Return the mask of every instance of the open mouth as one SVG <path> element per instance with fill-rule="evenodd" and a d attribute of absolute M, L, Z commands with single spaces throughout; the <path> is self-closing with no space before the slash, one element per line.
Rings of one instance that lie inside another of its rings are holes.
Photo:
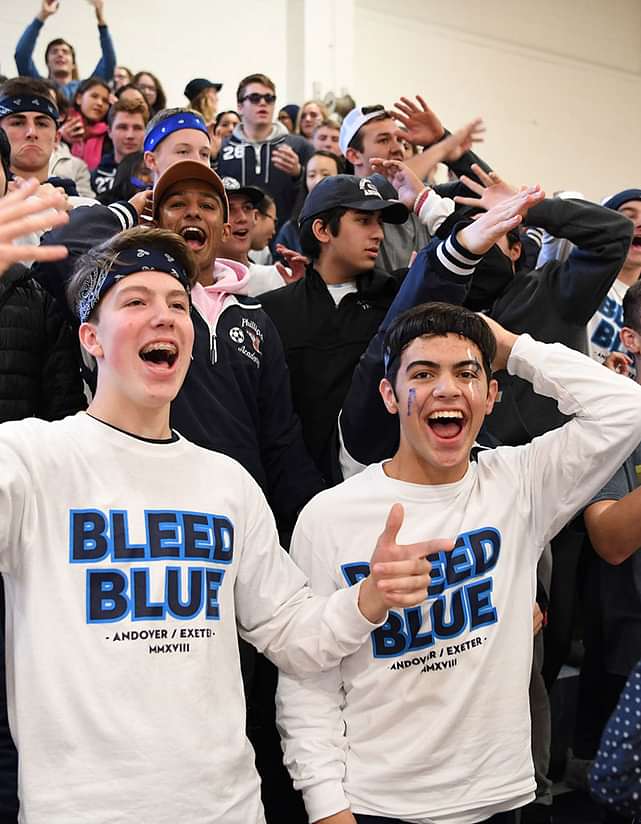
<path fill-rule="evenodd" d="M 434 434 L 443 439 L 447 440 L 456 438 L 462 432 L 465 422 L 465 418 L 463 414 L 460 410 L 440 410 L 431 413 L 428 417 L 428 425 Z"/>
<path fill-rule="evenodd" d="M 175 344 L 167 342 L 153 342 L 142 348 L 139 355 L 143 361 L 170 369 L 174 364 L 178 356 L 178 350 Z"/>
<path fill-rule="evenodd" d="M 191 249 L 197 251 L 201 249 L 205 246 L 207 238 L 203 230 L 198 227 L 192 226 L 188 226 L 181 230 L 180 234 Z"/>
<path fill-rule="evenodd" d="M 232 232 L 233 236 L 240 240 L 244 241 L 247 237 L 249 233 L 249 229 L 237 229 Z"/>
<path fill-rule="evenodd" d="M 631 245 L 637 249 L 641 248 L 641 235 L 637 235 L 633 236 Z"/>

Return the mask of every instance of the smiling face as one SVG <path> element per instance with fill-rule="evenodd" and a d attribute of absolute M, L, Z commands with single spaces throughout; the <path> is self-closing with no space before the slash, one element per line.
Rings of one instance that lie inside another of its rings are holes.
<path fill-rule="evenodd" d="M 338 169 L 337 162 L 331 158 L 325 157 L 321 155 L 314 155 L 308 162 L 306 168 L 306 184 L 308 193 L 312 191 L 317 184 L 326 177 L 338 175 Z"/>
<path fill-rule="evenodd" d="M 220 250 L 220 256 L 226 258 L 243 263 L 246 263 L 251 243 L 251 232 L 254 226 L 256 210 L 251 200 L 245 195 L 228 192 L 230 208 L 229 221 L 229 234 L 223 238 Z"/>
<path fill-rule="evenodd" d="M 153 107 L 155 104 L 158 96 L 156 84 L 154 80 L 150 75 L 144 73 L 139 76 L 137 83 L 137 86 L 144 96 L 149 106 Z"/>
<path fill-rule="evenodd" d="M 305 105 L 300 116 L 300 133 L 308 139 L 312 139 L 313 129 L 323 120 L 323 115 L 319 107 L 316 103 L 311 102 Z"/>
<path fill-rule="evenodd" d="M 190 364 L 194 333 L 189 311 L 189 296 L 177 279 L 163 272 L 145 271 L 122 278 L 105 295 L 99 305 L 95 318 L 80 325 L 80 338 L 84 347 L 98 361 L 98 387 L 96 395 L 100 397 L 102 408 L 113 409 L 119 420 L 129 411 L 136 414 L 142 409 L 157 410 L 168 406 L 180 389 Z"/>
<path fill-rule="evenodd" d="M 110 91 L 106 86 L 98 85 L 93 85 L 81 94 L 76 95 L 75 102 L 85 118 L 92 123 L 96 123 L 102 121 L 105 117 L 109 108 Z"/>
<path fill-rule="evenodd" d="M 213 265 L 217 256 L 221 253 L 221 246 L 223 239 L 229 233 L 229 227 L 224 222 L 223 206 L 217 193 L 203 182 L 186 180 L 177 183 L 169 189 L 159 206 L 157 221 L 161 228 L 168 229 L 182 236 L 194 253 L 201 273 L 200 282 L 207 286 L 213 281 Z"/>
<path fill-rule="evenodd" d="M 209 165 L 211 150 L 208 135 L 197 129 L 179 129 L 162 140 L 153 152 L 145 151 L 145 163 L 153 172 L 156 180 L 169 166 L 180 160 L 194 160 Z"/>
<path fill-rule="evenodd" d="M 233 131 L 236 126 L 240 123 L 240 120 L 234 112 L 226 112 L 221 118 L 215 129 L 215 135 L 222 140 L 226 139 Z"/>
<path fill-rule="evenodd" d="M 324 271 L 342 272 L 342 280 L 348 280 L 373 269 L 384 237 L 382 216 L 380 211 L 367 212 L 350 209 L 341 217 L 337 236 L 332 235 L 330 229 L 319 220 L 314 221 L 313 230 L 321 245 L 321 255 L 320 260 Z"/>
<path fill-rule="evenodd" d="M 59 43 L 50 47 L 46 57 L 49 76 L 51 77 L 71 75 L 74 67 L 74 60 L 71 48 L 67 43 Z"/>
<path fill-rule="evenodd" d="M 387 409 L 391 414 L 398 414 L 401 434 L 399 449 L 394 461 L 404 480 L 415 483 L 438 484 L 452 483 L 462 478 L 468 469 L 470 452 L 485 417 L 492 410 L 497 391 L 497 381 L 487 379 L 480 350 L 471 340 L 450 332 L 443 336 L 416 337 L 402 352 L 394 389 L 387 379 L 381 380 L 380 391 Z"/>
<path fill-rule="evenodd" d="M 623 268 L 632 269 L 639 269 L 641 266 L 641 201 L 628 201 L 617 210 L 630 219 L 634 225 L 634 233 L 631 245 Z"/>
<path fill-rule="evenodd" d="M 5 130 L 11 146 L 11 169 L 14 173 L 24 177 L 35 176 L 44 181 L 48 175 L 48 164 L 55 145 L 56 135 L 56 125 L 50 117 L 36 112 L 23 112 L 5 116 L 0 122 L 0 126 Z"/>

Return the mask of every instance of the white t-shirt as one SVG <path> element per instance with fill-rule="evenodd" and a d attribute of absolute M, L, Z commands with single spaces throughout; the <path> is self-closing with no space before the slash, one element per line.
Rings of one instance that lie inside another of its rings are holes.
<path fill-rule="evenodd" d="M 560 344 L 544 345 L 522 334 L 515 345 L 508 363 L 508 371 L 532 382 L 537 392 L 558 399 L 563 412 L 577 417 L 526 446 L 482 451 L 460 482 L 444 485 L 418 485 L 388 478 L 379 463 L 313 499 L 300 514 L 290 551 L 317 593 L 330 594 L 368 574 L 367 549 L 382 530 L 391 505 L 400 501 L 406 511 L 398 543 L 409 543 L 434 537 L 458 537 L 454 551 L 432 557 L 432 584 L 424 607 L 390 612 L 387 624 L 373 632 L 369 642 L 331 671 L 302 680 L 281 674 L 277 700 L 279 725 L 284 732 L 286 763 L 304 797 L 311 821 L 350 807 L 353 812 L 432 824 L 472 824 L 531 800 L 535 787 L 530 745 L 529 683 L 532 651 L 532 608 L 536 593 L 536 564 L 543 547 L 612 474 L 637 443 L 641 432 L 641 388 Z"/>
<path fill-rule="evenodd" d="M 356 280 L 350 280 L 345 282 L 333 284 L 326 284 L 328 290 L 337 307 L 345 296 L 351 293 L 357 292 Z"/>
<path fill-rule="evenodd" d="M 622 301 L 629 287 L 623 281 L 616 279 L 610 288 L 600 307 L 590 320 L 587 327 L 589 355 L 602 364 L 610 353 L 616 351 L 627 352 L 622 344 L 619 333 L 623 326 L 623 310 Z"/>
<path fill-rule="evenodd" d="M 54 424 L 33 419 L 0 425 L 0 570 L 5 576 L 7 619 L 6 653 L 9 721 L 20 757 L 20 821 L 24 824 L 130 824 L 136 822 L 207 824 L 257 824 L 264 821 L 253 751 L 245 736 L 245 713 L 236 631 L 284 668 L 304 673 L 335 665 L 341 656 L 362 644 L 373 627 L 358 613 L 356 587 L 341 602 L 312 597 L 302 574 L 278 545 L 273 519 L 258 485 L 236 461 L 180 439 L 172 443 L 146 443 L 80 413 Z"/>

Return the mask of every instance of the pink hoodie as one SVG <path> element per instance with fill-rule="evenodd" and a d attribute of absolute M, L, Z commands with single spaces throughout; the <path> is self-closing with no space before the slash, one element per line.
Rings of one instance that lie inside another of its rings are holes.
<path fill-rule="evenodd" d="M 211 326 L 215 325 L 217 319 L 223 307 L 224 301 L 229 294 L 248 294 L 250 275 L 247 267 L 238 262 L 226 259 L 217 259 L 214 265 L 214 284 L 204 287 L 199 283 L 195 284 L 191 292 L 192 301 L 198 310 L 206 319 Z"/>

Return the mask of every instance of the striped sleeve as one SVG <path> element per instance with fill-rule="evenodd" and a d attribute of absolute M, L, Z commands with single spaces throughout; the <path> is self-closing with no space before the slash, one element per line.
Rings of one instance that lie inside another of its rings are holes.
<path fill-rule="evenodd" d="M 109 205 L 109 209 L 118 219 L 121 225 L 123 231 L 131 228 L 138 224 L 138 215 L 136 209 L 128 202 L 124 201 L 120 201 Z"/>
<path fill-rule="evenodd" d="M 471 253 L 460 244 L 456 238 L 456 233 L 460 227 L 456 226 L 450 236 L 444 241 L 439 244 L 436 249 L 436 257 L 440 264 L 453 274 L 463 277 L 469 277 L 473 274 L 476 267 L 482 259 L 482 257 L 476 256 Z"/>

